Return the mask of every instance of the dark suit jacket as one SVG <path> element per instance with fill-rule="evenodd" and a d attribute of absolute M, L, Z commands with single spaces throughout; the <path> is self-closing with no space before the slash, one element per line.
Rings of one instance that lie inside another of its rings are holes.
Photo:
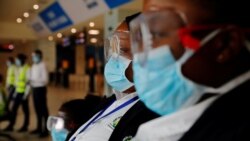
<path fill-rule="evenodd" d="M 118 124 L 115 128 L 109 140 L 110 141 L 123 141 L 123 139 L 127 138 L 127 140 L 135 136 L 136 133 L 139 126 L 144 123 L 155 118 L 159 117 L 159 115 L 155 113 L 150 110 L 140 101 L 139 101 L 129 109 L 121 119 Z"/>
<path fill-rule="evenodd" d="M 89 114 L 85 116 L 88 116 L 83 120 L 83 124 L 89 120 L 91 118 L 98 112 L 102 110 L 102 109 L 106 107 L 116 99 L 115 95 L 112 95 L 112 96 L 108 98 L 103 98 L 105 99 L 101 100 L 100 104 L 98 106 L 97 105 L 95 109 L 91 109 L 92 108 L 94 107 L 93 105 L 90 107 L 90 104 L 89 107 L 81 107 L 84 108 L 91 108 L 85 111 Z M 69 141 L 70 137 L 83 125 L 80 125 L 79 127 L 72 131 L 67 135 L 66 141 Z M 95 98 L 91 97 L 93 98 L 89 97 L 89 99 L 93 99 L 92 102 L 93 100 L 96 101 Z M 89 104 L 91 103 L 87 103 Z"/>
<path fill-rule="evenodd" d="M 250 81 L 249 81 L 231 91 L 225 95 L 216 100 L 211 106 L 207 108 L 202 115 L 191 128 L 179 141 L 250 141 Z"/>
<path fill-rule="evenodd" d="M 126 137 L 131 137 L 135 136 L 136 133 L 139 126 L 143 123 L 155 118 L 159 117 L 159 115 L 151 111 L 140 101 L 139 101 L 136 103 L 130 108 L 120 120 L 118 124 L 115 128 L 109 140 L 110 141 L 121 141 Z M 114 94 L 112 96 L 104 100 L 103 101 L 103 102 L 94 110 L 96 114 L 98 112 L 109 105 L 116 99 Z M 70 140 L 68 139 L 73 135 L 75 131 L 73 131 L 67 138 L 66 140 Z"/>

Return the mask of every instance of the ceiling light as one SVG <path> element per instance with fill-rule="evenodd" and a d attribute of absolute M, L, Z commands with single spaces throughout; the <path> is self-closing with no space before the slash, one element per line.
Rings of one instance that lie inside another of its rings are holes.
<path fill-rule="evenodd" d="M 53 41 L 53 36 L 49 36 L 48 39 L 49 41 Z"/>
<path fill-rule="evenodd" d="M 22 19 L 20 18 L 18 18 L 16 19 L 17 23 L 22 23 Z"/>
<path fill-rule="evenodd" d="M 97 41 L 97 38 L 91 38 L 90 41 L 92 43 L 97 43 L 98 39 Z"/>
<path fill-rule="evenodd" d="M 94 27 L 95 25 L 95 23 L 94 22 L 90 22 L 89 25 L 90 27 Z"/>
<path fill-rule="evenodd" d="M 57 33 L 57 37 L 60 38 L 62 38 L 62 33 Z"/>
<path fill-rule="evenodd" d="M 39 5 L 38 4 L 34 4 L 33 7 L 33 9 L 38 10 L 39 9 Z"/>
<path fill-rule="evenodd" d="M 89 30 L 88 33 L 91 35 L 97 35 L 101 32 L 99 30 L 91 29 L 93 30 Z"/>
<path fill-rule="evenodd" d="M 30 17 L 29 16 L 29 13 L 28 12 L 24 12 L 23 16 L 26 18 Z"/>
<path fill-rule="evenodd" d="M 74 28 L 72 28 L 71 31 L 71 33 L 76 33 L 78 31 Z"/>

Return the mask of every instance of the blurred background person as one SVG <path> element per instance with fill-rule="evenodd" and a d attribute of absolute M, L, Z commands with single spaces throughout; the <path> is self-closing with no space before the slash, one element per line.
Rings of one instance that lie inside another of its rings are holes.
<path fill-rule="evenodd" d="M 1 123 L 1 122 L 7 120 L 9 118 L 7 113 L 6 108 L 7 104 L 6 106 L 7 101 L 4 90 L 3 77 L 0 73 L 0 125 Z M 11 136 L 7 134 L 1 133 L 1 129 L 0 132 L 0 139 L 6 138 L 11 141 L 15 141 L 15 139 L 11 137 Z"/>
<path fill-rule="evenodd" d="M 6 108 L 4 107 L 8 106 L 6 104 L 6 96 L 4 90 L 3 77 L 0 73 L 0 120 L 1 122 L 4 118 L 5 116 L 6 118 Z"/>
<path fill-rule="evenodd" d="M 14 103 L 10 111 L 10 122 L 8 126 L 3 130 L 6 131 L 13 131 L 13 128 L 15 124 L 17 116 L 17 112 L 20 105 L 22 106 L 22 109 L 24 113 L 24 121 L 22 127 L 17 131 L 22 132 L 24 132 L 28 130 L 29 122 L 29 118 L 30 114 L 29 114 L 28 95 L 30 90 L 30 86 L 28 84 L 29 69 L 30 69 L 28 64 L 26 62 L 27 58 L 26 55 L 22 54 L 18 54 L 15 60 L 16 65 L 18 68 L 18 72 L 16 78 L 17 76 L 16 83 L 16 87 L 14 97 Z"/>
<path fill-rule="evenodd" d="M 46 122 L 49 114 L 47 104 L 47 90 L 48 78 L 48 74 L 46 66 L 44 62 L 43 61 L 43 55 L 41 51 L 41 50 L 38 50 L 38 49 L 33 52 L 32 57 L 33 64 L 31 68 L 31 71 L 29 81 L 32 87 L 33 97 L 33 102 L 35 109 L 37 120 L 37 126 L 35 130 L 31 131 L 31 134 L 38 134 L 40 138 L 41 137 L 45 137 L 49 135 L 46 126 Z"/>
<path fill-rule="evenodd" d="M 58 114 L 57 116 L 50 116 L 47 122 L 47 126 L 51 133 L 52 139 L 54 141 L 64 141 L 68 140 L 72 133 L 76 130 L 84 123 L 96 113 L 94 111 L 101 102 L 102 98 L 97 96 L 89 95 L 84 99 L 77 99 L 73 100 L 63 103 L 59 109 Z"/>
<path fill-rule="evenodd" d="M 90 57 L 89 59 L 88 57 L 87 64 L 87 73 L 89 76 L 89 91 L 90 93 L 94 93 L 95 83 L 96 66 L 96 63 L 94 57 Z"/>
<path fill-rule="evenodd" d="M 8 96 L 7 94 L 7 100 L 6 107 L 7 111 L 9 111 L 9 107 L 10 103 L 13 98 L 13 96 L 15 92 L 15 88 L 16 74 L 17 72 L 15 64 L 14 59 L 13 57 L 9 57 L 7 61 L 6 62 L 8 68 L 7 69 L 6 84 L 7 92 Z"/>

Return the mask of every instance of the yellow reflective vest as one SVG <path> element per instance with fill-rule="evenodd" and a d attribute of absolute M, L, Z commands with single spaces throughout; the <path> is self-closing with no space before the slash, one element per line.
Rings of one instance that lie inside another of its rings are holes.
<path fill-rule="evenodd" d="M 15 72 L 16 74 L 15 70 L 16 72 L 16 67 L 14 65 L 10 65 L 12 66 L 8 67 L 7 73 L 6 84 L 9 85 L 15 85 L 15 79 L 16 81 L 15 77 Z"/>
<path fill-rule="evenodd" d="M 16 92 L 19 93 L 23 93 L 21 94 L 25 93 L 26 86 L 28 81 L 27 79 L 27 75 L 29 68 L 29 66 L 25 64 L 25 65 L 19 68 L 17 77 L 16 88 Z"/>
<path fill-rule="evenodd" d="M 4 92 L 3 87 L 2 89 L 0 85 L 0 117 L 4 114 L 5 110 L 5 103 L 6 101 Z"/>

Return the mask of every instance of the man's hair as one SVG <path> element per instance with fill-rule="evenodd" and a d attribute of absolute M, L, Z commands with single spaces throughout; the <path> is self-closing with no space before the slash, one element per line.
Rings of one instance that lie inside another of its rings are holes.
<path fill-rule="evenodd" d="M 129 31 L 130 29 L 130 22 L 141 14 L 140 12 L 135 14 L 125 17 L 127 18 L 125 18 L 125 22 L 128 26 Z"/>
<path fill-rule="evenodd" d="M 78 125 L 80 125 L 86 122 L 91 118 L 95 111 L 94 109 L 96 108 L 101 101 L 101 98 L 96 96 L 88 96 L 84 99 L 77 99 L 69 101 L 65 103 L 61 106 L 60 110 L 64 111 L 68 117 L 69 118 L 73 121 Z"/>
<path fill-rule="evenodd" d="M 17 57 L 21 62 L 21 64 L 24 64 L 27 58 L 28 57 L 24 54 L 21 53 L 17 55 Z"/>
<path fill-rule="evenodd" d="M 43 58 L 43 54 L 41 50 L 37 49 L 33 52 L 40 57 L 42 59 Z"/>
<path fill-rule="evenodd" d="M 8 57 L 8 61 L 12 64 L 14 64 L 14 58 L 12 57 Z"/>
<path fill-rule="evenodd" d="M 250 27 L 250 23 L 249 12 L 250 12 L 249 7 L 249 0 L 206 0 L 189 0 L 192 1 L 191 3 L 201 6 L 204 9 L 212 12 L 217 20 L 216 22 L 223 24 L 233 24 L 238 25 L 244 27 Z"/>

